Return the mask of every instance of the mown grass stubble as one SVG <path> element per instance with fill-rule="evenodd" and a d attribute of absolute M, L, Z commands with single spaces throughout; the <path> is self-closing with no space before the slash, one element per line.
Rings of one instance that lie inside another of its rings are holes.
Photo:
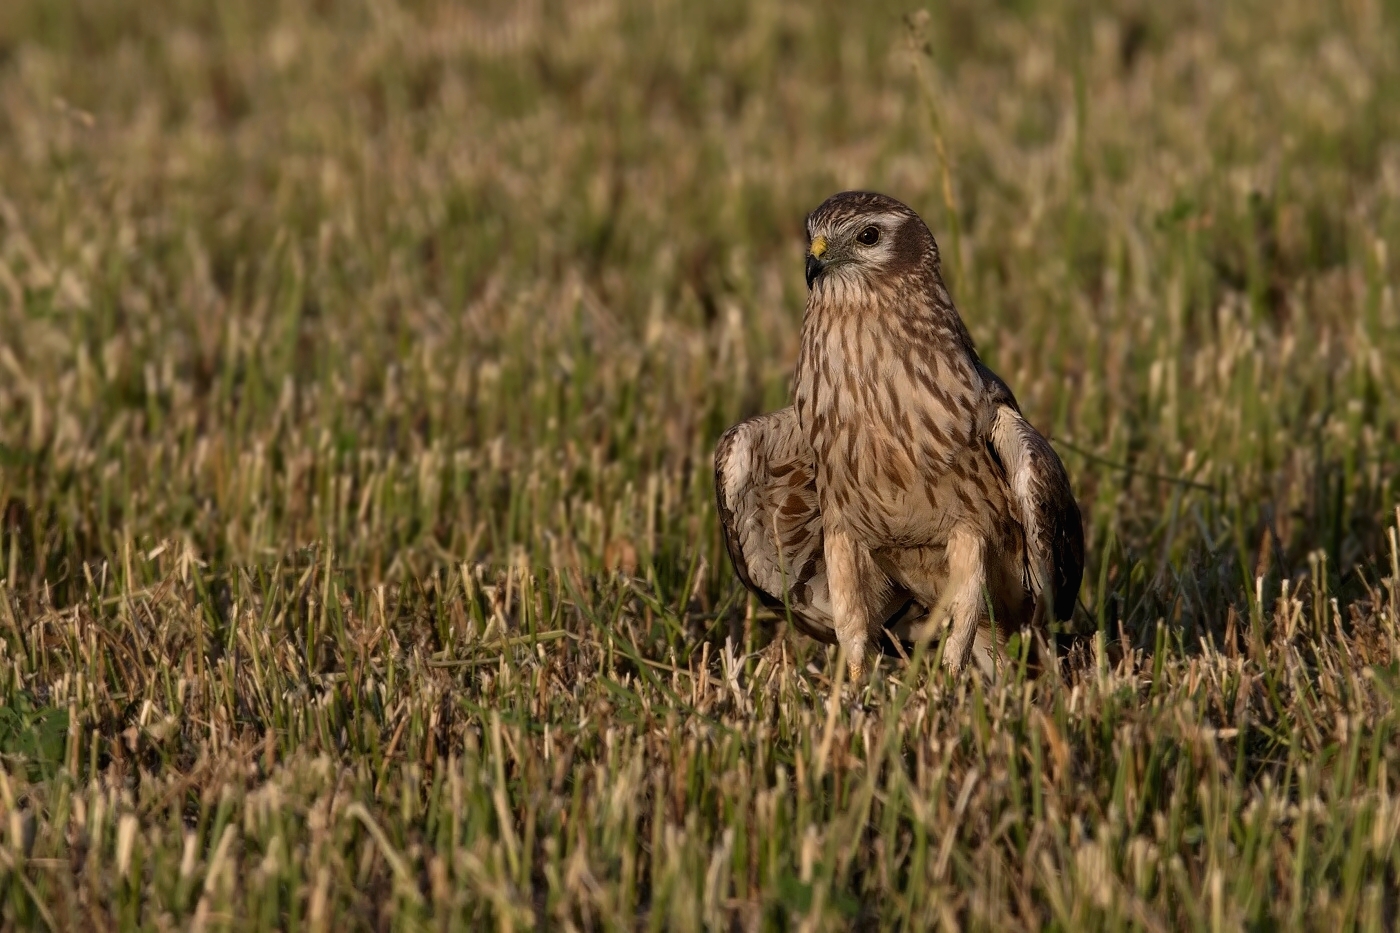
<path fill-rule="evenodd" d="M 1385 926 L 1397 911 L 1396 663 L 1397 233 L 1400 229 L 1400 15 L 1393 3 L 1143 6 L 949 4 L 910 26 L 901 7 L 711 4 L 121 3 L 34 1 L 0 10 L 0 730 L 4 916 L 13 925 L 156 927 L 500 926 L 821 928 L 939 923 L 983 928 Z M 946 682 L 933 670 L 886 667 L 858 703 L 828 704 L 830 658 L 752 611 L 718 546 L 708 473 L 712 440 L 733 420 L 784 403 L 803 301 L 800 218 L 833 189 L 885 189 L 917 207 L 942 239 L 958 303 L 983 353 L 1065 457 L 1085 513 L 1091 553 L 1081 626 L 1104 634 L 1056 679 Z"/>

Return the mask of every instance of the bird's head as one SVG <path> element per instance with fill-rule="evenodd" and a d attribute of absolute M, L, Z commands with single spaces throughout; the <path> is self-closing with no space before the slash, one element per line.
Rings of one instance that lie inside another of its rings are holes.
<path fill-rule="evenodd" d="M 937 275 L 938 251 L 932 234 L 914 211 L 899 201 L 884 195 L 870 192 L 850 191 L 831 196 L 809 215 L 806 223 L 809 245 L 806 261 L 806 279 L 809 289 L 815 292 L 829 281 L 864 289 L 880 284 L 895 285 L 912 276 Z"/>

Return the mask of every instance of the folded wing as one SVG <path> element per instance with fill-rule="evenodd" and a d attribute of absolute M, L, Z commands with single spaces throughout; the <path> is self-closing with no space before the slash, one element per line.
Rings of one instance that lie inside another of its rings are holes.
<path fill-rule="evenodd" d="M 1084 567 L 1084 543 L 1082 521 L 1063 463 L 1047 440 L 1024 419 L 1010 390 L 1000 378 L 982 366 L 982 374 L 991 393 L 994 413 L 989 443 L 1005 471 L 1025 534 L 1028 582 L 1036 599 L 1036 616 L 1039 621 L 1049 615 L 1059 620 L 1069 620 L 1077 600 Z"/>
<path fill-rule="evenodd" d="M 722 435 L 715 453 L 715 486 L 720 525 L 726 548 L 742 582 L 766 605 L 788 616 L 801 632 L 826 643 L 836 643 L 825 562 L 822 520 L 818 505 L 815 466 L 809 446 L 801 433 L 794 409 L 790 407 L 741 422 Z M 927 611 L 913 603 L 910 593 L 884 580 L 870 580 L 869 594 L 873 616 L 889 625 L 908 615 L 918 616 Z M 872 567 L 871 578 L 880 573 Z"/>

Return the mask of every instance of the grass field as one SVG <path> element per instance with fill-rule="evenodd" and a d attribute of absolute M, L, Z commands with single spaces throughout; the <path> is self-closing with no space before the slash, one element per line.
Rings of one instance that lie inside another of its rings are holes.
<path fill-rule="evenodd" d="M 921 929 L 1393 929 L 1400 914 L 1400 363 L 1400 3 L 949 1 L 912 17 L 910 3 L 347 0 L 4 0 L 0 24 L 0 927 L 123 929 Z M 949 679 L 929 663 L 890 664 L 831 703 L 836 658 L 748 600 L 722 552 L 712 503 L 711 446 L 729 423 L 785 403 L 804 302 L 802 219 L 825 195 L 850 186 L 888 191 L 919 209 L 939 238 L 953 292 L 982 353 L 1062 453 L 1084 511 L 1089 550 L 1078 647 L 1057 676 Z"/>

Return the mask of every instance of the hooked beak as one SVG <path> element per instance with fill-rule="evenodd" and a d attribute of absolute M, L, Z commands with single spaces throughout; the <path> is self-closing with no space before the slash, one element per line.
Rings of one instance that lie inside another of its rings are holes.
<path fill-rule="evenodd" d="M 808 255 L 806 260 L 805 275 L 807 285 L 810 291 L 816 279 L 824 269 L 826 264 L 822 262 L 821 258 L 827 250 L 828 246 L 825 236 L 818 235 L 812 239 Z"/>

